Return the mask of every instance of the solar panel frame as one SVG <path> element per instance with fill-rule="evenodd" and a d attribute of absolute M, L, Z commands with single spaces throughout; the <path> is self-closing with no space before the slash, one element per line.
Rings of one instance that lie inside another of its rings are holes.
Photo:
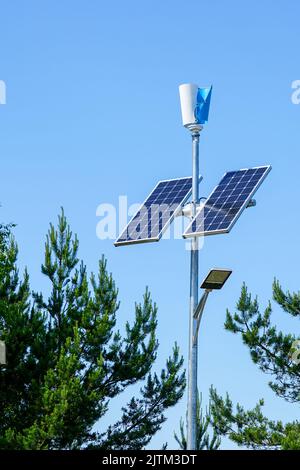
<path fill-rule="evenodd" d="M 198 215 L 205 206 L 206 202 L 199 208 L 195 217 L 191 221 L 183 234 L 183 239 L 192 238 L 196 236 L 210 236 L 212 235 L 229 233 L 251 200 L 253 196 L 261 185 L 271 170 L 272 169 L 272 165 L 265 165 L 249 168 L 245 168 L 238 170 L 230 172 L 225 172 L 221 179 L 219 184 L 214 188 L 207 198 L 207 202 L 220 185 L 225 176 L 230 173 L 236 173 L 239 171 L 245 171 L 259 169 L 263 168 L 266 169 L 265 171 L 251 191 L 240 208 L 226 228 L 213 230 L 205 231 L 205 229 L 202 231 L 188 232 L 196 220 Z"/>
<path fill-rule="evenodd" d="M 137 244 L 144 243 L 157 242 L 161 239 L 163 235 L 169 226 L 182 209 L 191 196 L 192 190 L 192 183 L 190 189 L 186 195 L 178 205 L 176 209 L 166 222 L 156 237 L 150 237 L 138 239 L 130 240 L 124 240 L 118 241 L 123 234 L 127 232 L 129 226 L 141 209 L 146 206 L 147 201 L 155 191 L 161 183 L 165 183 L 173 181 L 178 181 L 188 179 L 192 181 L 192 177 L 184 177 L 168 179 L 158 181 L 154 188 L 148 195 L 140 206 L 138 210 L 132 217 L 123 230 L 122 230 L 114 244 L 115 247 L 126 245 Z M 202 181 L 203 177 L 199 175 L 199 183 Z"/>

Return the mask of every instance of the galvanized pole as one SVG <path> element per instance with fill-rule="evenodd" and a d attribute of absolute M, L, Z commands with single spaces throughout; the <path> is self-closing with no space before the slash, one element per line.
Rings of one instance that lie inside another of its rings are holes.
<path fill-rule="evenodd" d="M 3 364 L 1 365 L 6 365 L 6 346 L 4 341 L 0 340 L 0 365 Z"/>
<path fill-rule="evenodd" d="M 198 238 L 194 237 L 191 241 L 191 254 L 190 277 L 190 298 L 189 333 L 189 352 L 188 375 L 188 411 L 187 450 L 196 450 L 196 440 L 197 432 L 196 428 L 197 424 L 196 420 L 197 416 L 197 356 L 198 344 L 196 335 L 197 327 L 197 319 L 194 318 L 194 313 L 198 304 L 198 269 L 199 265 Z M 192 176 L 193 180 L 192 187 L 192 218 L 196 215 L 197 206 L 199 202 L 199 149 L 200 131 L 202 127 L 197 125 L 191 130 L 192 134 Z"/>

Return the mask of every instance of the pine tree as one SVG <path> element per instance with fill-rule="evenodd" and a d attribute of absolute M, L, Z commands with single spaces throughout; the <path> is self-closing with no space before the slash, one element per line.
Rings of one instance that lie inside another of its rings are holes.
<path fill-rule="evenodd" d="M 210 418 L 210 405 L 204 416 L 202 409 L 202 396 L 198 394 L 197 401 L 197 405 L 196 430 L 197 434 L 196 439 L 196 450 L 216 450 L 220 447 L 221 441 L 217 434 L 213 429 L 213 434 L 211 438 L 209 434 Z M 175 432 L 174 435 L 175 439 L 179 445 L 181 450 L 187 450 L 187 426 L 181 418 L 180 423 L 180 437 Z"/>
<path fill-rule="evenodd" d="M 123 336 L 116 328 L 116 320 L 119 307 L 118 292 L 104 258 L 100 259 L 98 274 L 88 277 L 86 267 L 78 258 L 78 239 L 73 235 L 62 210 L 56 229 L 52 224 L 47 235 L 42 273 L 49 279 L 51 287 L 49 298 L 45 298 L 43 293 L 31 292 L 27 271 L 21 279 L 17 267 L 17 247 L 9 228 L 2 229 L 0 241 L 0 339 L 5 341 L 7 348 L 7 364 L 0 367 L 0 449 L 71 449 L 94 448 L 123 450 L 144 448 L 166 420 L 165 410 L 176 404 L 183 394 L 185 386 L 185 374 L 182 370 L 183 361 L 176 343 L 164 369 L 159 375 L 152 370 L 156 359 L 158 344 L 156 336 L 157 318 L 157 308 L 147 289 L 142 302 L 135 305 L 135 317 L 132 323 L 127 322 Z M 109 410 L 111 399 L 121 394 L 127 387 L 142 382 L 139 393 L 135 392 L 133 398 L 123 407 L 119 421 L 100 432 L 95 432 L 94 427 Z"/>
<path fill-rule="evenodd" d="M 265 373 L 272 376 L 269 386 L 276 395 L 291 403 L 300 404 L 300 371 L 299 350 L 297 346 L 299 339 L 293 334 L 285 334 L 277 329 L 271 322 L 272 308 L 270 302 L 262 314 L 256 297 L 253 301 L 245 285 L 242 288 L 240 299 L 237 304 L 237 312 L 233 315 L 227 311 L 225 327 L 230 332 L 240 335 L 243 342 L 248 348 L 253 362 Z M 224 398 L 220 397 L 213 387 L 211 392 L 212 408 L 212 422 L 218 434 L 227 436 L 239 445 L 257 449 L 300 449 L 300 421 L 296 420 L 285 425 L 280 421 L 271 420 L 264 416 L 262 409 L 265 401 L 260 399 L 254 409 L 247 411 L 238 403 L 235 410 L 232 402 L 228 395 Z M 300 293 L 285 292 L 276 279 L 273 284 L 273 299 L 282 309 L 286 313 L 300 319 Z"/>

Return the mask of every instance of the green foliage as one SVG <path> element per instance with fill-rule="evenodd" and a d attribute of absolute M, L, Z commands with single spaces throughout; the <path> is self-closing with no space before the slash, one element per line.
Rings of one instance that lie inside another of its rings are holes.
<path fill-rule="evenodd" d="M 121 420 L 114 425 L 109 427 L 107 435 L 102 443 L 101 447 L 106 449 L 113 448 L 121 450 L 128 449 L 139 449 L 144 447 L 150 441 L 150 437 L 158 431 L 166 418 L 163 413 L 164 409 L 176 404 L 179 396 L 178 390 L 181 390 L 180 395 L 182 397 L 182 385 L 185 379 L 183 374 L 178 374 L 183 364 L 183 359 L 179 357 L 179 350 L 177 345 L 175 345 L 172 356 L 167 360 L 166 369 L 163 369 L 159 377 L 155 374 L 149 374 L 145 385 L 140 391 L 142 398 L 132 398 L 125 408 L 122 409 L 123 413 Z"/>
<path fill-rule="evenodd" d="M 221 441 L 217 433 L 213 430 L 212 438 L 210 438 L 209 431 L 211 410 L 210 405 L 204 417 L 202 410 L 202 397 L 198 395 L 197 400 L 197 412 L 196 423 L 197 429 L 196 446 L 196 450 L 216 450 L 220 447 Z M 180 437 L 175 432 L 174 436 L 182 451 L 187 449 L 187 426 L 181 418 L 180 425 Z"/>
<path fill-rule="evenodd" d="M 46 240 L 44 261 L 41 268 L 43 273 L 50 281 L 51 289 L 48 299 L 41 293 L 31 293 L 27 271 L 21 280 L 17 268 L 17 247 L 11 235 L 10 227 L 1 227 L 0 236 L 0 337 L 7 344 L 7 365 L 0 368 L 0 449 L 76 449 L 87 448 L 124 449 L 139 449 L 144 447 L 161 427 L 166 418 L 164 413 L 167 408 L 175 405 L 182 396 L 185 386 L 185 374 L 182 370 L 182 361 L 177 344 L 160 375 L 151 371 L 157 355 L 158 343 L 156 337 L 157 309 L 147 289 L 142 302 L 135 305 L 135 317 L 132 323 L 126 322 L 124 336 L 116 328 L 116 318 L 119 307 L 118 292 L 112 277 L 107 271 L 107 264 L 104 258 L 100 259 L 98 273 L 88 277 L 86 267 L 78 258 L 78 238 L 72 234 L 62 210 L 57 229 L 51 224 Z M 145 383 L 123 409 L 121 419 L 101 432 L 94 432 L 94 426 L 108 411 L 111 399 L 121 393 L 130 385 L 136 384 L 141 381 Z"/>
<path fill-rule="evenodd" d="M 225 328 L 235 334 L 239 334 L 243 342 L 248 348 L 253 362 L 265 373 L 271 375 L 272 379 L 268 384 L 276 395 L 292 403 L 300 403 L 300 364 L 294 361 L 292 355 L 294 342 L 297 338 L 292 334 L 285 334 L 277 329 L 271 322 L 272 309 L 270 302 L 264 311 L 260 313 L 257 298 L 253 299 L 248 292 L 247 287 L 243 285 L 240 298 L 237 304 L 237 312 L 233 314 L 227 311 Z M 238 404 L 235 411 L 228 395 L 224 399 L 217 394 L 216 390 L 212 388 L 211 392 L 212 408 L 212 421 L 216 432 L 220 435 L 228 435 L 236 444 L 256 448 L 279 449 L 300 449 L 300 421 L 295 421 L 285 425 L 280 421 L 272 421 L 263 416 L 262 409 L 264 403 L 261 399 L 253 410 L 245 411 L 242 406 Z M 273 284 L 273 299 L 285 312 L 300 319 L 300 294 L 285 293 L 276 279 Z"/>

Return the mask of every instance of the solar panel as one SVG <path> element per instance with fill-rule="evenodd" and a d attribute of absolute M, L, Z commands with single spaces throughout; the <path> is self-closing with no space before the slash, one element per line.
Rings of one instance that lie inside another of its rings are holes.
<path fill-rule="evenodd" d="M 227 172 L 205 202 L 195 217 L 189 225 L 183 235 L 184 238 L 205 235 L 212 235 L 220 233 L 228 233 L 250 201 L 252 197 L 271 169 L 271 165 L 253 168 Z"/>
<path fill-rule="evenodd" d="M 137 243 L 141 243 L 159 241 L 164 232 L 190 196 L 192 189 L 192 177 L 183 178 L 160 181 L 153 190 L 123 231 L 114 244 L 116 246 Z"/>

